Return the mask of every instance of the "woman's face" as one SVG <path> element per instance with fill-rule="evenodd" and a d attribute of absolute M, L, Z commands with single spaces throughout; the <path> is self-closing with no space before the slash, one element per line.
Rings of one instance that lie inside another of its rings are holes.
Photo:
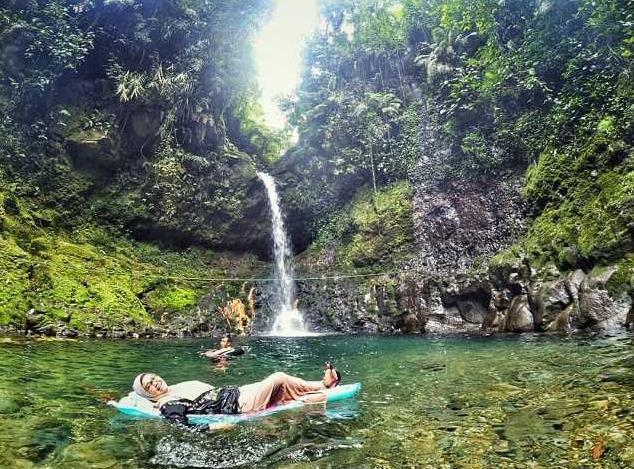
<path fill-rule="evenodd" d="M 221 340 L 220 344 L 220 348 L 225 348 L 230 346 L 230 341 L 227 337 L 223 337 Z"/>
<path fill-rule="evenodd" d="M 159 376 L 155 374 L 151 373 L 146 373 L 141 380 L 141 385 L 145 391 L 149 394 L 154 397 L 158 397 L 164 394 L 168 391 L 168 387 L 165 381 Z"/>

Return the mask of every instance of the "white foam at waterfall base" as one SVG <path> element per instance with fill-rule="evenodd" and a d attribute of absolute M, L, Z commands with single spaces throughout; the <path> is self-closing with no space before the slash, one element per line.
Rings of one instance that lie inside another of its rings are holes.
<path fill-rule="evenodd" d="M 274 179 L 268 173 L 258 172 L 258 176 L 262 181 L 267 191 L 271 216 L 273 236 L 274 266 L 274 307 L 277 313 L 271 332 L 272 335 L 287 336 L 302 336 L 310 334 L 301 313 L 296 306 L 292 262 L 292 252 L 287 237 Z"/>

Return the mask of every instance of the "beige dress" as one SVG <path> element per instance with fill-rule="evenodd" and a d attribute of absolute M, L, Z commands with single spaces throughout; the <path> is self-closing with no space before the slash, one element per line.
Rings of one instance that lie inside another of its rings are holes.
<path fill-rule="evenodd" d="M 286 403 L 292 401 L 301 401 L 307 403 L 324 403 L 327 397 L 325 393 L 321 392 L 327 389 L 321 381 L 306 381 L 280 372 L 271 375 L 262 381 L 239 387 L 240 394 L 238 399 L 240 412 L 254 412 L 263 410 L 272 405 L 276 405 Z"/>
<path fill-rule="evenodd" d="M 306 381 L 281 372 L 277 372 L 258 382 L 239 387 L 239 394 L 238 403 L 240 412 L 254 412 L 266 409 L 268 407 L 293 401 L 301 401 L 307 403 L 324 403 L 327 395 L 320 391 L 327 389 L 321 381 Z M 183 398 L 193 401 L 202 394 L 212 389 L 211 385 L 198 381 L 189 381 L 168 387 L 168 392 L 155 401 L 155 406 L 160 408 L 166 402 Z"/>

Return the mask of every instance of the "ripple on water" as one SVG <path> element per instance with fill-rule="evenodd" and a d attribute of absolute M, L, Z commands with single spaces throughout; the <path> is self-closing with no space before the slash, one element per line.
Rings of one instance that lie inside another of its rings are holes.
<path fill-rule="evenodd" d="M 225 434 L 216 434 L 212 439 L 205 435 L 187 433 L 173 434 L 163 437 L 157 442 L 154 455 L 151 459 L 150 463 L 164 466 L 213 468 L 228 468 L 246 466 L 251 466 L 265 459 L 267 455 L 283 448 L 283 443 L 273 435 L 262 435 L 252 429 L 246 428 L 241 428 Z"/>

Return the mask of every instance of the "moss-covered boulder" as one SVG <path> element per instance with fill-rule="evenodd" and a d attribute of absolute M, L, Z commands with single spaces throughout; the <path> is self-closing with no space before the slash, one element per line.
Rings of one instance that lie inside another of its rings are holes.
<path fill-rule="evenodd" d="M 228 250 L 258 252 L 264 256 L 268 254 L 270 241 L 270 226 L 268 214 L 268 204 L 264 188 L 257 176 L 253 160 L 246 154 L 236 151 L 208 155 L 204 157 L 181 150 L 164 150 L 156 159 L 145 166 L 145 171 L 134 178 L 123 178 L 110 186 L 91 201 L 91 210 L 95 218 L 123 227 L 139 240 L 156 241 L 173 246 L 197 245 Z"/>
<path fill-rule="evenodd" d="M 105 132 L 96 129 L 92 129 L 87 131 L 78 131 L 70 135 L 65 142 L 66 147 L 75 167 L 81 170 L 92 172 L 111 172 L 119 163 L 121 159 L 114 139 Z"/>
<path fill-rule="evenodd" d="M 329 224 L 321 229 L 315 242 L 298 260 L 298 268 L 307 271 L 315 271 L 331 269 L 361 269 L 386 267 L 405 260 L 412 256 L 414 237 L 413 232 L 412 189 L 410 184 L 404 181 L 387 186 L 375 193 L 368 188 L 355 198 L 348 207 L 332 218 Z"/>
<path fill-rule="evenodd" d="M 183 334 L 212 330 L 225 324 L 219 308 L 231 299 L 246 296 L 239 284 L 207 284 L 205 277 L 250 276 L 261 270 L 261 264 L 253 256 L 216 253 L 202 249 L 188 249 L 180 252 L 134 241 L 93 225 L 82 225 L 72 234 L 43 225 L 43 221 L 60 215 L 42 213 L 20 198 L 0 192 L 1 203 L 11 197 L 13 210 L 7 211 L 0 202 L 0 267 L 4 275 L 0 285 L 0 326 L 9 327 L 15 330 L 46 334 L 84 334 L 124 336 L 130 333 L 167 333 L 171 331 Z"/>

